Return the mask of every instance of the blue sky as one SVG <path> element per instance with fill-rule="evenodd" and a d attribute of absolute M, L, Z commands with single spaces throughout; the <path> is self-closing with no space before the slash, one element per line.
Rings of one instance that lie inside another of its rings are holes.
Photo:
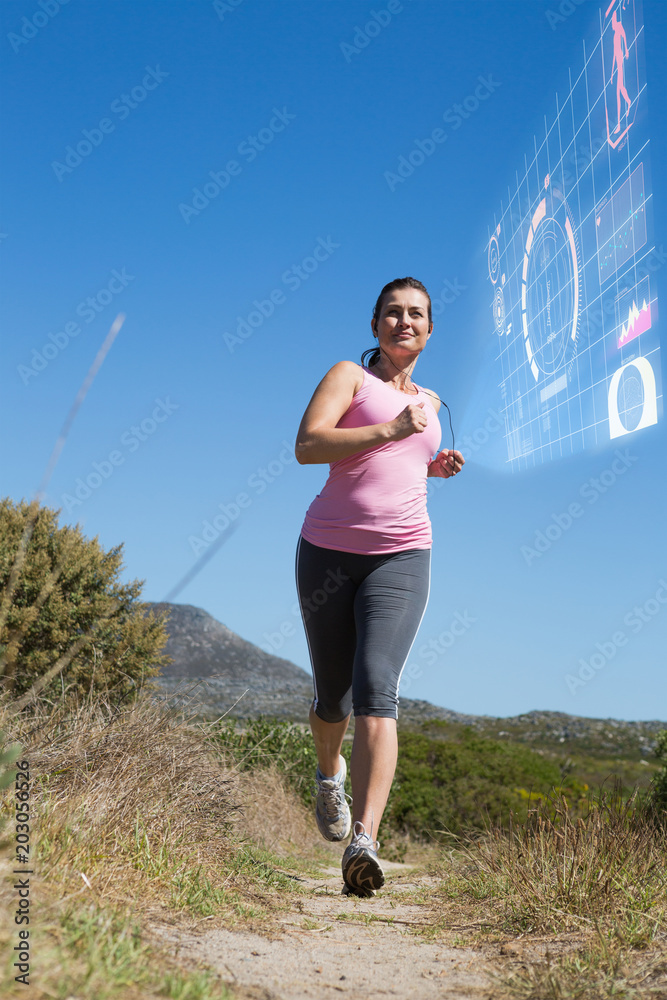
<path fill-rule="evenodd" d="M 494 216 L 573 71 L 582 66 L 582 42 L 600 22 L 597 3 L 396 1 L 373 4 L 327 0 L 108 3 L 5 2 L 0 9 L 4 101 L 2 174 L 3 494 L 16 500 L 33 496 L 75 394 L 118 312 L 127 317 L 79 413 L 47 491 L 46 502 L 107 547 L 123 542 L 126 578 L 141 578 L 146 600 L 173 599 L 202 607 L 242 636 L 309 669 L 305 636 L 295 611 L 294 552 L 305 510 L 326 478 L 326 466 L 299 467 L 291 452 L 299 421 L 315 386 L 330 366 L 371 346 L 370 315 L 384 283 L 409 273 L 423 281 L 437 304 L 434 333 L 414 376 L 448 401 L 466 470 L 429 496 L 434 536 L 432 596 L 406 671 L 404 693 L 461 711 L 503 716 L 540 708 L 629 719 L 666 718 L 664 666 L 667 637 L 667 566 L 664 525 L 664 423 L 524 471 L 508 472 L 494 415 L 500 407 L 486 250 Z M 667 5 L 647 0 L 644 6 L 649 135 L 658 300 L 665 301 L 665 271 L 658 256 L 666 237 L 667 105 L 662 77 L 667 31 Z M 391 180 L 403 158 L 441 126 L 448 136 L 402 181 Z M 478 91 L 478 107 L 464 118 L 453 109 Z"/>

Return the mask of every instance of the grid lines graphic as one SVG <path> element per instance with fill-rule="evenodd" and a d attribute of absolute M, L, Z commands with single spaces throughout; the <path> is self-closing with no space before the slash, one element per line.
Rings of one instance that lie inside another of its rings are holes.
<path fill-rule="evenodd" d="M 658 325 L 654 273 L 663 263 L 651 243 L 652 232 L 649 148 L 641 0 L 613 0 L 600 9 L 591 38 L 582 40 L 583 64 L 578 71 L 568 70 L 568 92 L 564 98 L 555 95 L 555 114 L 544 116 L 543 138 L 534 137 L 532 159 L 525 155 L 523 173 L 515 172 L 515 182 L 488 233 L 488 278 L 492 292 L 493 335 L 498 341 L 497 362 L 508 462 L 514 471 L 612 442 L 657 423 L 662 414 Z"/>

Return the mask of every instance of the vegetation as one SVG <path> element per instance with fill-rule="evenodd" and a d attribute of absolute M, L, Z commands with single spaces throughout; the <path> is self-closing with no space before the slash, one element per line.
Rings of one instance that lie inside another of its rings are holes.
<path fill-rule="evenodd" d="M 226 720 L 210 730 L 211 734 L 219 748 L 233 759 L 240 770 L 249 771 L 277 766 L 304 803 L 309 806 L 312 802 L 312 791 L 317 763 L 317 759 L 310 731 L 295 723 L 262 716 L 244 721 Z M 344 743 L 343 752 L 349 767 L 351 746 Z"/>
<path fill-rule="evenodd" d="M 485 836 L 463 845 L 438 868 L 440 883 L 440 921 L 446 924 L 451 901 L 473 900 L 477 914 L 485 918 L 486 928 L 521 936 L 549 934 L 556 943 L 559 934 L 579 932 L 580 946 L 559 959 L 537 964 L 498 981 L 498 995 L 530 998 L 601 997 L 634 996 L 637 986 L 654 978 L 660 989 L 665 987 L 667 911 L 667 828 L 656 827 L 643 804 L 634 796 L 625 801 L 618 785 L 593 799 L 584 815 L 574 818 L 563 795 L 541 801 L 522 824 L 513 825 L 509 831 L 489 829 Z"/>
<path fill-rule="evenodd" d="M 389 809 L 390 821 L 402 831 L 458 834 L 483 827 L 485 823 L 501 824 L 508 821 L 511 810 L 518 822 L 526 818 L 530 803 L 561 786 L 560 768 L 529 749 L 479 736 L 465 728 L 458 742 L 437 740 L 415 733 L 401 733 L 398 769 Z M 571 780 L 565 791 L 576 801 L 588 792 L 586 786 Z"/>
<path fill-rule="evenodd" d="M 587 786 L 571 777 L 563 785 L 560 768 L 529 749 L 478 736 L 466 728 L 455 739 L 445 741 L 416 733 L 399 731 L 399 753 L 397 770 L 383 823 L 385 836 L 439 839 L 469 830 L 483 830 L 486 823 L 508 822 L 511 810 L 516 820 L 526 819 L 531 803 L 557 789 L 567 795 L 572 806 L 588 794 Z M 220 748 L 233 757 L 238 767 L 249 770 L 277 764 L 306 805 L 310 805 L 317 761 L 310 733 L 298 724 L 261 717 L 240 722 L 228 720 L 211 731 Z M 345 741 L 342 751 L 349 765 L 351 746 Z"/>
<path fill-rule="evenodd" d="M 0 725 L 11 738 L 23 745 L 22 757 L 30 761 L 30 798 L 33 899 L 39 901 L 39 919 L 30 935 L 39 958 L 30 975 L 39 996 L 112 998 L 169 997 L 179 1000 L 217 1000 L 229 994 L 211 970 L 183 967 L 146 933 L 147 915 L 165 908 L 177 918 L 210 919 L 261 927 L 282 904 L 281 895 L 295 883 L 284 870 L 290 863 L 237 836 L 239 816 L 248 795 L 228 761 L 217 754 L 204 728 L 169 714 L 145 696 L 123 707 L 100 700 L 96 693 L 74 707 L 71 702 L 37 706 L 30 712 L 16 713 L 10 702 L 1 707 Z M 12 925 L 0 930 L 0 994 L 4 997 L 22 996 L 23 986 L 14 984 Z M 13 788 L 0 792 L 0 816 L 13 812 Z M 0 889 L 1 904 L 16 905 L 8 879 Z"/>
<path fill-rule="evenodd" d="M 22 745 L 32 773 L 31 808 L 39 833 L 35 839 L 40 918 L 35 930 L 35 947 L 41 958 L 35 982 L 44 997 L 94 996 L 106 1000 L 170 997 L 180 1000 L 223 1000 L 229 988 L 208 968 L 176 961 L 149 932 L 155 913 L 169 912 L 171 922 L 195 919 L 262 929 L 285 907 L 302 908 L 298 877 L 304 865 L 282 851 L 279 857 L 261 845 L 266 831 L 286 828 L 300 809 L 306 831 L 313 827 L 310 794 L 314 765 L 310 736 L 300 727 L 261 718 L 242 728 L 230 723 L 205 726 L 169 714 L 145 696 L 125 707 L 102 701 L 94 694 L 75 706 L 65 701 L 17 714 L 8 702 L 0 719 L 8 740 Z M 667 832 L 647 819 L 643 798 L 622 796 L 620 788 L 598 795 L 559 790 L 559 770 L 530 751 L 468 734 L 455 743 L 412 734 L 402 734 L 401 766 L 388 826 L 414 823 L 414 836 L 423 837 L 421 815 L 438 830 L 443 816 L 453 818 L 462 832 L 455 836 L 450 825 L 446 855 L 431 886 L 423 890 L 420 903 L 429 913 L 430 932 L 447 938 L 450 926 L 473 928 L 453 940 L 457 946 L 518 938 L 577 936 L 560 958 L 526 963 L 496 981 L 493 996 L 521 999 L 630 996 L 641 979 L 663 985 L 667 923 Z M 0 979 L 2 996 L 19 996 L 8 957 Z M 10 931 L 0 931 L 0 948 L 8 956 L 14 943 Z M 0 793 L 3 813 L 12 808 L 12 789 Z M 473 814 L 475 795 L 486 809 L 486 822 Z M 314 865 L 316 832 L 306 846 Z M 409 799 L 402 793 L 412 780 L 416 793 Z M 252 810 L 257 805 L 261 818 L 253 828 Z M 501 792 L 513 787 L 515 804 Z M 491 821 L 495 802 L 502 822 Z M 0 894 L 10 902 L 8 882 Z M 297 790 L 290 801 L 285 785 Z"/>
<path fill-rule="evenodd" d="M 87 540 L 78 527 L 58 527 L 58 511 L 5 499 L 0 502 L 0 587 L 4 596 L 0 608 L 0 675 L 4 689 L 15 698 L 30 693 L 48 700 L 66 693 L 75 699 L 95 689 L 109 691 L 117 701 L 134 696 L 146 680 L 155 675 L 167 658 L 160 653 L 166 641 L 165 616 L 146 612 L 139 599 L 143 581 L 118 582 L 122 566 L 122 544 L 105 552 L 96 538 Z"/>
<path fill-rule="evenodd" d="M 667 822 L 667 730 L 663 730 L 659 735 L 655 752 L 655 756 L 661 763 L 661 768 L 655 776 L 651 789 L 650 801 L 654 811 L 659 820 L 663 822 Z"/>

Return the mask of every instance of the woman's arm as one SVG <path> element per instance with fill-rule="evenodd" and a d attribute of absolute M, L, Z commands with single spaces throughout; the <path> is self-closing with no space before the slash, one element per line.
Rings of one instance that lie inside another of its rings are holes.
<path fill-rule="evenodd" d="M 378 424 L 355 428 L 337 428 L 337 423 L 349 407 L 363 377 L 358 366 L 351 361 L 341 361 L 332 367 L 317 387 L 305 412 L 298 431 L 295 452 L 297 460 L 300 464 L 330 463 L 350 456 L 367 449 L 423 431 L 426 426 L 426 417 L 423 411 L 423 404 L 410 404 L 393 420 Z"/>

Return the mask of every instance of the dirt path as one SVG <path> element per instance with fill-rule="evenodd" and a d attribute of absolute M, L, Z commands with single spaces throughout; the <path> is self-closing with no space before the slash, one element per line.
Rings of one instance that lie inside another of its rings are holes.
<path fill-rule="evenodd" d="M 170 946 L 182 962 L 198 957 L 243 994 L 273 1000 L 327 1000 L 347 995 L 364 1000 L 390 997 L 411 998 L 491 998 L 497 995 L 490 973 L 505 972 L 528 958 L 538 960 L 544 956 L 544 946 L 531 945 L 528 955 L 520 945 L 485 944 L 478 947 L 453 947 L 419 933 L 419 927 L 427 928 L 432 920 L 427 900 L 432 881 L 405 865 L 384 863 L 388 883 L 376 897 L 365 899 L 342 896 L 340 868 L 324 868 L 318 878 L 301 878 L 303 893 L 297 896 L 294 910 L 278 916 L 278 924 L 269 935 L 224 929 L 213 929 L 190 933 L 165 925 L 156 930 L 160 944 Z"/>

